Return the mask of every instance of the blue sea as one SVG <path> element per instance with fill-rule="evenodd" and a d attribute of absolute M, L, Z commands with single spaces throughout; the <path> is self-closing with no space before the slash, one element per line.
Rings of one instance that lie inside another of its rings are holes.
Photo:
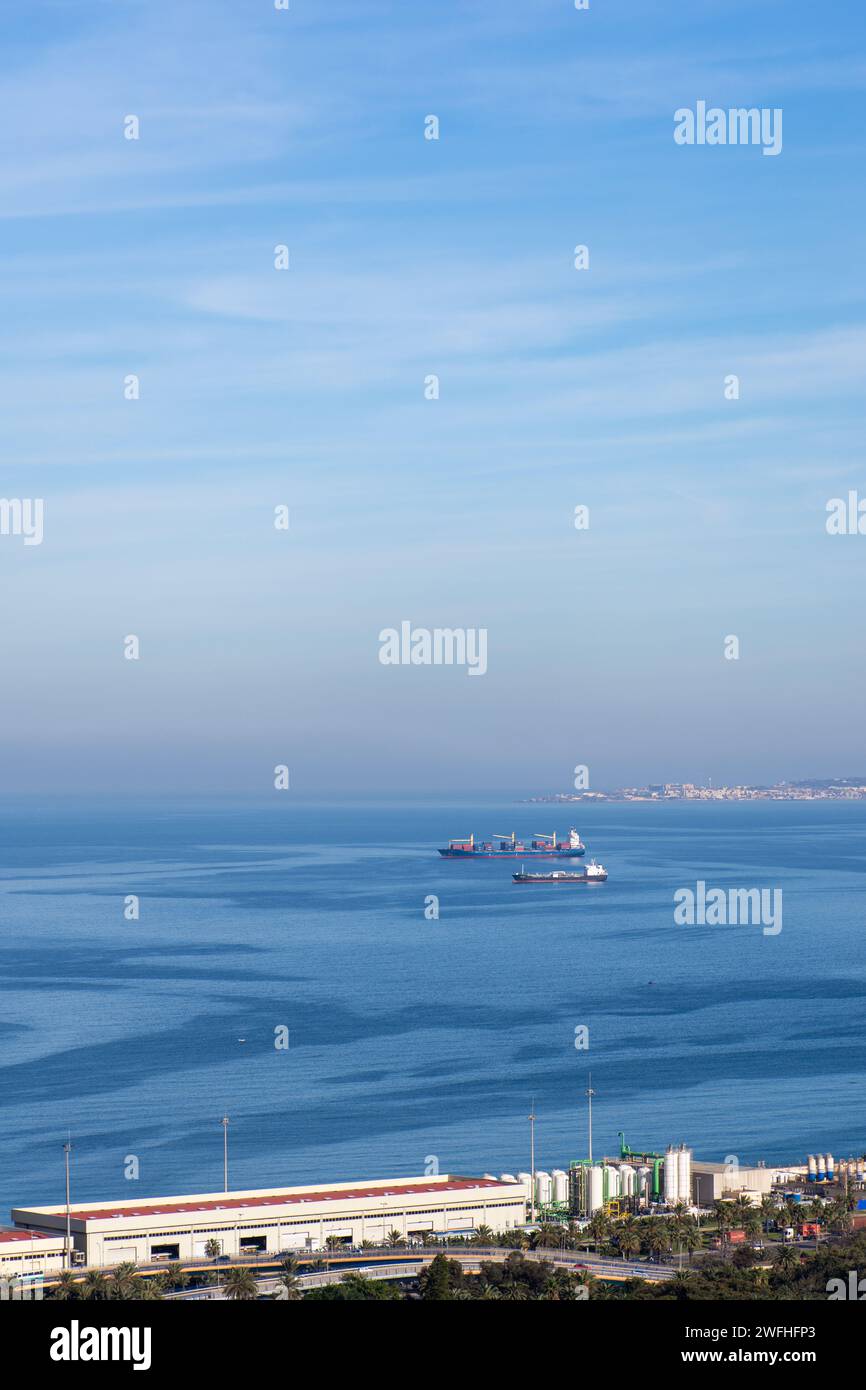
<path fill-rule="evenodd" d="M 299 804 L 276 792 L 272 803 L 17 802 L 0 807 L 3 852 L 0 951 L 0 1217 L 14 1204 L 63 1201 L 63 1141 L 72 1132 L 74 1198 L 80 1201 L 222 1189 L 222 1114 L 229 1114 L 230 1181 L 233 1188 L 442 1172 L 512 1172 L 528 1165 L 529 1111 L 534 1097 L 539 1167 L 551 1168 L 586 1154 L 586 1073 L 592 1069 L 595 1153 L 617 1151 L 620 1129 L 634 1148 L 688 1142 L 701 1158 L 804 1162 L 807 1152 L 861 1153 L 866 1145 L 866 911 L 866 805 L 857 803 L 528 805 L 511 801 Z M 510 861 L 445 862 L 434 851 L 451 836 L 566 831 L 572 822 L 611 875 L 602 887 L 512 887 Z M 754 926 L 677 926 L 672 895 L 700 879 L 712 887 L 782 888 L 783 928 L 775 937 Z M 140 899 L 139 920 L 126 920 L 123 901 L 132 893 Z M 589 1029 L 589 1050 L 575 1048 L 575 1028 Z M 439 919 L 424 917 L 429 896 L 439 898 Z M 274 1047 L 285 1028 L 289 1047 Z"/>

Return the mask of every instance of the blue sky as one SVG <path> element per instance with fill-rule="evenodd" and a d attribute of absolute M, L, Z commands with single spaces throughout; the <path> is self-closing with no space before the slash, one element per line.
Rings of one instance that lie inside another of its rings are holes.
<path fill-rule="evenodd" d="M 568 788 L 575 763 L 587 763 L 594 786 L 657 778 L 751 780 L 864 771 L 863 537 L 828 537 L 826 501 L 865 485 L 864 451 L 863 18 L 854 4 L 602 1 L 579 13 L 568 2 L 379 4 L 207 0 L 35 0 L 6 15 L 1 82 L 2 495 L 45 498 L 44 544 L 0 536 L 3 785 L 11 791 L 269 791 L 274 764 L 288 763 L 296 796 Z M 377 633 L 401 623 L 488 629 L 488 674 L 473 681 L 460 669 L 382 667 Z M 697 103 L 783 108 L 783 153 L 675 145 L 673 112 Z M 141 638 L 141 661 L 122 660 L 127 633 Z M 271 524 L 277 503 L 292 509 L 288 535 Z M 291 270 L 273 270 L 273 247 L 290 246 Z M 590 271 L 573 270 L 575 244 L 590 246 Z M 140 375 L 141 399 L 123 400 L 126 374 Z M 740 661 L 723 660 L 725 635 L 739 635 Z M 574 531 L 575 505 L 590 506 L 590 530 Z M 726 374 L 740 375 L 740 400 L 724 400 Z M 440 117 L 440 140 L 422 138 L 427 114 Z M 427 374 L 440 376 L 440 400 L 423 399 Z M 139 141 L 122 138 L 128 113 L 141 121 Z"/>

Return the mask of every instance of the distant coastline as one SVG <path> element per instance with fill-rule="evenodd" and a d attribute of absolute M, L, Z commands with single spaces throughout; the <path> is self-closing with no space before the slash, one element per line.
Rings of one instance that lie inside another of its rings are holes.
<path fill-rule="evenodd" d="M 782 781 L 771 786 L 746 784 L 714 786 L 700 786 L 688 783 L 649 784 L 641 787 L 627 787 L 606 791 L 581 790 L 568 793 L 552 793 L 528 798 L 528 803 L 554 803 L 632 801 L 670 801 L 679 800 L 724 801 L 766 800 L 785 801 L 850 800 L 866 800 L 866 774 L 865 776 L 824 779 L 812 779 L 795 782 Z"/>

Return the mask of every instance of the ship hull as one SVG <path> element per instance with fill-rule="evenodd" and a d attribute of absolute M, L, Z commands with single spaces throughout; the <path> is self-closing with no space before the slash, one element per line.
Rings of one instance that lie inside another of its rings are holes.
<path fill-rule="evenodd" d="M 542 875 L 521 877 L 513 874 L 512 881 L 516 884 L 563 884 L 572 885 L 602 883 L 606 881 L 607 876 L 596 876 L 578 875 L 566 878 L 558 878 Z"/>
<path fill-rule="evenodd" d="M 440 856 L 453 859 L 506 858 L 537 858 L 541 859 L 576 858 L 585 855 L 585 847 L 571 849 L 567 847 L 560 849 L 519 849 L 497 850 L 463 849 L 439 849 Z"/>

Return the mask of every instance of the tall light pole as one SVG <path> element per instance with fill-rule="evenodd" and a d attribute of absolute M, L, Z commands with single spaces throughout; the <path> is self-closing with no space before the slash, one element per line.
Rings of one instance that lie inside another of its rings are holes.
<path fill-rule="evenodd" d="M 530 1219 L 533 1224 L 535 1220 L 535 1128 L 536 1116 L 534 1108 L 534 1096 L 531 1103 L 531 1110 L 528 1118 L 530 1122 L 531 1171 L 531 1208 Z"/>
<path fill-rule="evenodd" d="M 65 1186 L 66 1208 L 66 1236 L 64 1258 L 64 1264 L 68 1270 L 71 1266 L 71 1221 L 70 1198 L 70 1154 L 72 1150 L 71 1132 L 63 1146 L 65 1161 Z"/>
<path fill-rule="evenodd" d="M 228 1177 L 228 1152 L 227 1145 L 229 1118 L 225 1113 L 221 1121 L 224 1131 L 224 1190 L 227 1194 L 229 1190 Z"/>
<path fill-rule="evenodd" d="M 588 1158 L 590 1165 L 592 1162 L 592 1098 L 595 1094 L 591 1081 L 591 1071 L 588 1075 L 588 1085 L 585 1092 L 588 1102 Z"/>

